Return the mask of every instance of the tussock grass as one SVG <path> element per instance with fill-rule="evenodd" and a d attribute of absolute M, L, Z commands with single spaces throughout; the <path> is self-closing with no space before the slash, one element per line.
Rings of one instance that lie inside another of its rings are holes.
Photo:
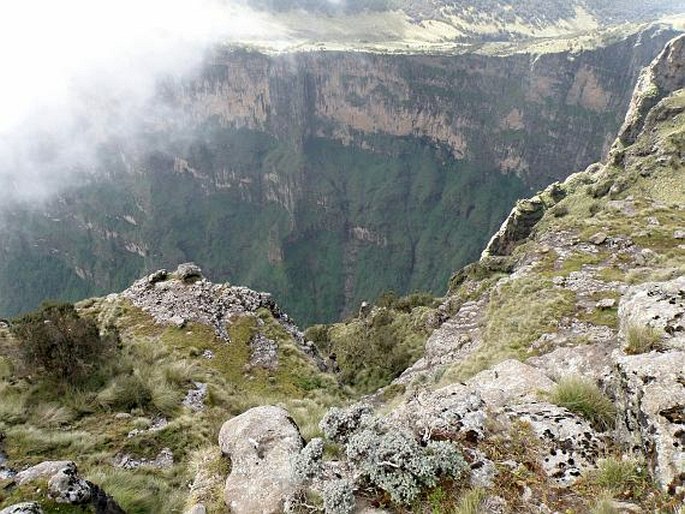
<path fill-rule="evenodd" d="M 467 491 L 461 496 L 457 505 L 452 514 L 484 514 L 484 510 L 483 508 L 485 499 L 487 498 L 487 494 L 485 490 L 481 488 L 476 488 Z"/>
<path fill-rule="evenodd" d="M 640 498 L 649 485 L 649 481 L 645 467 L 634 459 L 623 459 L 611 457 L 601 460 L 599 463 L 597 471 L 593 474 L 593 478 L 599 486 L 615 495 L 619 494 L 633 498 Z"/>
<path fill-rule="evenodd" d="M 626 345 L 624 349 L 627 354 L 632 355 L 646 353 L 660 348 L 661 334 L 658 330 L 650 326 L 633 324 L 628 327 L 626 335 Z"/>
<path fill-rule="evenodd" d="M 603 431 L 613 427 L 615 423 L 616 409 L 613 404 L 599 389 L 594 382 L 578 377 L 567 377 L 560 381 L 550 395 L 550 401 L 555 404 L 564 407 L 588 420 L 596 428 Z"/>
<path fill-rule="evenodd" d="M 146 469 L 126 470 L 110 467 L 104 467 L 87 474 L 87 478 L 107 491 L 128 514 L 171 513 L 181 513 L 186 492 L 183 477 L 177 467 L 162 471 Z"/>
<path fill-rule="evenodd" d="M 619 514 L 618 509 L 614 505 L 612 496 L 607 492 L 603 492 L 596 501 L 590 512 L 592 514 Z"/>

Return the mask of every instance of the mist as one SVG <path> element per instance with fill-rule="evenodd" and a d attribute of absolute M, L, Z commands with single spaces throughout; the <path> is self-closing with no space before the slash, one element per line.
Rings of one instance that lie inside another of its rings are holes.
<path fill-rule="evenodd" d="M 3 65 L 3 79 L 0 83 L 0 185 L 4 193 L 0 205 L 16 200 L 44 199 L 68 184 L 80 173 L 96 170 L 96 146 L 114 138 L 135 137 L 143 110 L 149 112 L 159 80 L 181 79 L 197 70 L 212 47 L 220 43 L 269 41 L 271 45 L 288 35 L 267 13 L 253 10 L 238 0 L 62 0 L 14 0 L 0 3 L 0 58 Z"/>

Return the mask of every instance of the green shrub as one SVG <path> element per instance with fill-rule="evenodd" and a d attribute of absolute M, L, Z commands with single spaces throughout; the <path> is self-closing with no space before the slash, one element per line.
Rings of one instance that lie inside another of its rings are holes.
<path fill-rule="evenodd" d="M 80 384 L 91 375 L 112 351 L 118 340 L 118 335 L 114 332 L 101 337 L 98 327 L 92 320 L 80 317 L 72 304 L 63 303 L 61 304 L 45 304 L 38 309 L 15 320 L 12 325 L 12 332 L 20 340 L 23 358 L 27 366 L 41 369 L 46 375 L 66 384 Z"/>
<path fill-rule="evenodd" d="M 628 327 L 627 334 L 627 343 L 625 349 L 625 353 L 632 355 L 645 353 L 659 349 L 660 345 L 661 335 L 659 331 L 651 326 L 643 325 L 637 325 L 633 324 Z"/>
<path fill-rule="evenodd" d="M 616 410 L 612 403 L 599 389 L 594 383 L 578 377 L 568 377 L 559 382 L 553 392 L 550 399 L 554 403 L 584 417 L 597 429 L 605 430 L 614 426 Z"/>

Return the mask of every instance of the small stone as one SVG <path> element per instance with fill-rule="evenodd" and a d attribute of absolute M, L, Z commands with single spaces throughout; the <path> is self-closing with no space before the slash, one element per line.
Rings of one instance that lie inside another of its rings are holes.
<path fill-rule="evenodd" d="M 191 507 L 191 508 L 187 510 L 184 514 L 207 514 L 207 512 L 206 507 L 202 504 L 196 504 Z"/>
<path fill-rule="evenodd" d="M 565 277 L 560 276 L 556 276 L 552 278 L 552 281 L 553 285 L 558 286 L 562 286 L 564 285 L 566 281 Z"/>
<path fill-rule="evenodd" d="M 600 309 L 604 310 L 614 308 L 616 305 L 616 300 L 612 298 L 606 298 L 599 300 L 596 305 L 597 308 Z"/>
<path fill-rule="evenodd" d="M 175 315 L 169 320 L 171 324 L 180 329 L 184 327 L 186 323 L 186 320 L 182 317 L 178 315 Z"/>
<path fill-rule="evenodd" d="M 208 387 L 206 383 L 194 382 L 195 388 L 188 391 L 186 396 L 182 402 L 183 405 L 196 412 L 203 410 L 205 406 L 204 401 L 207 395 L 207 391 Z"/>
<path fill-rule="evenodd" d="M 660 224 L 659 220 L 655 217 L 648 217 L 647 220 L 648 225 L 655 226 L 659 226 Z"/>
<path fill-rule="evenodd" d="M 600 245 L 604 243 L 605 243 L 608 238 L 607 234 L 603 232 L 598 232 L 590 237 L 589 240 L 592 243 L 596 245 Z"/>
<path fill-rule="evenodd" d="M 208 349 L 205 349 L 202 354 L 202 358 L 207 359 L 205 360 L 210 360 L 214 359 L 215 355 L 214 352 Z"/>
<path fill-rule="evenodd" d="M 674 238 L 677 239 L 685 239 L 685 230 L 676 230 L 673 235 Z"/>
<path fill-rule="evenodd" d="M 132 418 L 132 415 L 129 413 L 121 412 L 114 414 L 114 418 L 118 420 L 126 420 Z"/>

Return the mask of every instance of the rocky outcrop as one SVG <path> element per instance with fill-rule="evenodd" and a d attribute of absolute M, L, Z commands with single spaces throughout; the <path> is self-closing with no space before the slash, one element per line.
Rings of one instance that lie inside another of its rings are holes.
<path fill-rule="evenodd" d="M 594 469 L 598 460 L 607 450 L 606 440 L 597 433 L 586 420 L 564 408 L 544 402 L 533 402 L 519 405 L 507 406 L 503 408 L 502 415 L 508 417 L 510 421 L 523 421 L 529 423 L 535 435 L 539 440 L 545 452 L 540 458 L 540 463 L 547 475 L 559 486 L 568 486 L 589 470 Z"/>
<path fill-rule="evenodd" d="M 624 145 L 629 145 L 634 143 L 644 126 L 647 115 L 652 108 L 674 91 L 685 87 L 685 35 L 681 35 L 668 43 L 665 48 L 645 70 L 641 73 L 624 123 L 619 132 L 618 141 Z"/>
<path fill-rule="evenodd" d="M 635 451 L 645 455 L 656 478 L 662 487 L 672 494 L 685 494 L 685 352 L 668 352 L 661 354 L 654 353 L 629 356 L 619 356 L 616 360 L 616 388 L 619 407 L 621 411 L 619 430 L 622 439 Z"/>
<path fill-rule="evenodd" d="M 270 294 L 227 284 L 215 284 L 203 277 L 199 267 L 191 263 L 181 264 L 172 275 L 165 270 L 161 270 L 135 282 L 132 286 L 122 292 L 120 296 L 127 299 L 153 317 L 157 323 L 182 327 L 188 322 L 200 323 L 213 327 L 217 335 L 226 341 L 230 340 L 227 328 L 233 320 L 246 315 L 254 315 L 261 309 L 267 309 L 273 316 L 294 339 L 301 349 L 313 359 L 321 369 L 326 369 L 314 346 L 305 342 L 301 332 L 288 316 L 277 305 Z M 275 343 L 260 335 L 256 335 L 251 345 L 254 365 L 274 369 L 277 365 L 277 359 Z"/>
<path fill-rule="evenodd" d="M 620 335 L 625 342 L 628 338 L 631 330 L 646 328 L 654 330 L 655 334 L 659 339 L 658 347 L 685 350 L 685 276 L 668 282 L 656 283 L 647 283 L 632 287 L 628 291 L 623 297 L 619 307 Z"/>
<path fill-rule="evenodd" d="M 658 283 L 651 282 L 632 287 L 624 294 L 619 307 L 620 335 L 625 347 L 635 351 L 646 352 L 628 356 L 618 351 L 614 353 L 613 385 L 621 413 L 619 431 L 621 439 L 634 450 L 645 454 L 657 480 L 671 494 L 685 494 L 685 351 L 685 327 L 682 322 L 685 317 L 685 276 L 670 281 Z M 629 338 L 646 337 L 643 333 L 631 334 L 635 327 L 649 327 L 656 330 L 659 337 L 658 353 L 648 346 L 642 349 L 638 342 L 628 343 Z"/>
<path fill-rule="evenodd" d="M 500 228 L 492 237 L 482 254 L 481 258 L 504 256 L 510 255 L 514 248 L 531 234 L 535 226 L 542 218 L 545 212 L 565 197 L 566 193 L 560 184 L 554 183 L 538 195 L 518 202 Z"/>
<path fill-rule="evenodd" d="M 277 514 L 283 511 L 285 505 L 298 491 L 300 481 L 294 473 L 292 460 L 304 446 L 297 426 L 284 409 L 277 407 L 267 406 L 254 408 L 224 423 L 219 434 L 219 445 L 224 455 L 231 459 L 231 473 L 226 480 L 225 493 L 225 502 L 234 514 Z"/>
<path fill-rule="evenodd" d="M 46 461 L 18 473 L 12 480 L 13 485 L 21 486 L 40 480 L 47 481 L 47 496 L 52 500 L 58 503 L 70 505 L 77 505 L 83 508 L 92 508 L 96 514 L 125 514 L 125 512 L 112 497 L 96 484 L 84 479 L 79 475 L 76 465 L 73 461 Z M 34 514 L 43 513 L 39 506 L 37 510 L 31 510 L 35 504 L 29 503 L 11 507 L 2 511 L 3 514 Z M 26 510 L 10 510 L 19 507 L 28 509 Z"/>

